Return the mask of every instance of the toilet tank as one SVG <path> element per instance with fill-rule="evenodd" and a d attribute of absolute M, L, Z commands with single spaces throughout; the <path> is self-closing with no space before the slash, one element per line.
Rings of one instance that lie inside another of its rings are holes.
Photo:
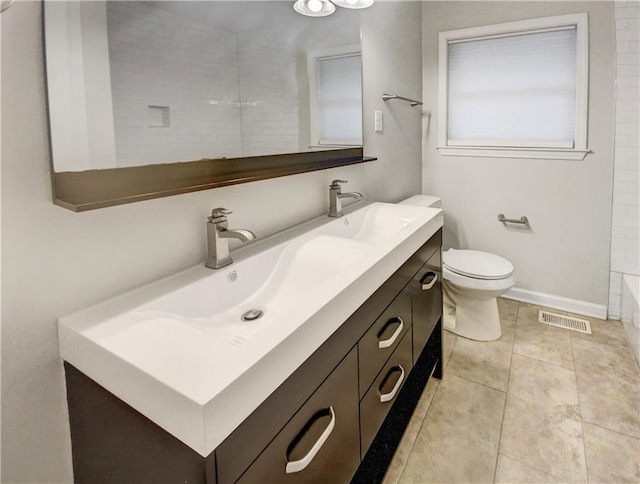
<path fill-rule="evenodd" d="M 417 206 L 437 208 L 442 208 L 441 199 L 437 197 L 428 195 L 415 195 L 398 203 L 403 204 Z"/>

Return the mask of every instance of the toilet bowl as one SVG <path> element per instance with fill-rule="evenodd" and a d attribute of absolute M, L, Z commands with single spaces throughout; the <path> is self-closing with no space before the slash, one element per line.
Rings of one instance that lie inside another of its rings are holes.
<path fill-rule="evenodd" d="M 502 335 L 496 298 L 510 289 L 515 285 L 514 267 L 508 260 L 490 253 L 472 250 L 449 249 L 443 253 L 443 294 L 444 304 L 443 325 L 446 330 L 463 337 L 480 341 L 489 341 L 499 339 Z M 425 195 L 417 195 L 399 203 L 440 208 L 440 198 Z"/>
<path fill-rule="evenodd" d="M 511 289 L 515 283 L 512 264 L 504 258 L 490 253 L 471 250 L 462 250 L 450 249 L 443 253 L 444 305 L 444 328 L 456 334 L 473 340 L 486 341 L 496 340 L 501 337 L 501 327 L 496 298 Z"/>

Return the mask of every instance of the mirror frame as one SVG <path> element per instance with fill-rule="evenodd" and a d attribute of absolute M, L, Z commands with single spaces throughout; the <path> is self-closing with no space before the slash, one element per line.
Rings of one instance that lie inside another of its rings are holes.
<path fill-rule="evenodd" d="M 45 98 L 47 102 L 47 122 L 53 203 L 75 212 L 80 212 L 221 187 L 339 167 L 376 160 L 377 158 L 363 156 L 363 147 L 234 158 L 208 159 L 129 167 L 60 172 L 54 171 L 46 59 L 45 10 L 45 0 L 41 6 Z"/>

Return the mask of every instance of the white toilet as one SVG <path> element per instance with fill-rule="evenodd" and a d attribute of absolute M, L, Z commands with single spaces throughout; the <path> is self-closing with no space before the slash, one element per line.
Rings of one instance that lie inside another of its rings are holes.
<path fill-rule="evenodd" d="M 514 286 L 513 266 L 508 260 L 496 255 L 481 251 L 449 249 L 443 253 L 443 280 L 444 308 L 443 322 L 444 328 L 460 336 L 479 341 L 491 341 L 501 337 L 501 329 L 496 298 Z M 440 198 L 426 195 L 417 195 L 401 202 L 403 204 L 441 208 Z"/>

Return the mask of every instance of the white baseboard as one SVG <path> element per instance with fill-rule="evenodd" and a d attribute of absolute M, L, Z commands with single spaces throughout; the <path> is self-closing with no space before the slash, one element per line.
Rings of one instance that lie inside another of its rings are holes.
<path fill-rule="evenodd" d="M 607 319 L 607 306 L 568 298 L 532 291 L 515 287 L 501 296 L 502 297 L 526 303 L 538 305 L 550 308 L 605 320 Z"/>

